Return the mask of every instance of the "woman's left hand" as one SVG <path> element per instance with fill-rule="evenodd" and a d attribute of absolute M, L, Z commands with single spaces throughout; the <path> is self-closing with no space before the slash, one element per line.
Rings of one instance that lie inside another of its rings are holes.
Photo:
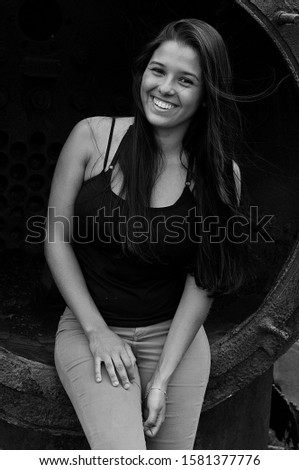
<path fill-rule="evenodd" d="M 165 418 L 166 404 L 166 396 L 162 389 L 150 388 L 154 386 L 149 383 L 146 390 L 146 398 L 144 404 L 144 408 L 143 412 L 145 420 L 143 426 L 144 424 L 144 432 L 147 437 L 154 437 L 158 432 Z"/>

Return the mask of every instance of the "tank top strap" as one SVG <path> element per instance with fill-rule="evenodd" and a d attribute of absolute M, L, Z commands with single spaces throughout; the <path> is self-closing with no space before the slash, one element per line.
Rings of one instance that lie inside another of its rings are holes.
<path fill-rule="evenodd" d="M 132 129 L 133 125 L 130 125 L 125 133 L 122 138 L 120 143 L 112 160 L 109 166 L 109 169 L 113 169 L 118 159 L 125 141 L 127 139 L 131 129 Z"/>
<path fill-rule="evenodd" d="M 109 135 L 108 142 L 105 155 L 104 160 L 103 170 L 105 171 L 109 155 L 111 145 L 113 134 L 115 123 L 115 117 L 113 117 L 111 123 L 110 131 Z"/>

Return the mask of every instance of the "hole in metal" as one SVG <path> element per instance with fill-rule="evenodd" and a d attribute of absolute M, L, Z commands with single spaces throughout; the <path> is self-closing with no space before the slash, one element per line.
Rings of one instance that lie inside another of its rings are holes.
<path fill-rule="evenodd" d="M 1 147 L 5 147 L 8 143 L 9 141 L 9 137 L 8 133 L 2 130 L 0 130 L 0 145 Z"/>
<path fill-rule="evenodd" d="M 24 179 L 27 173 L 27 170 L 25 166 L 21 164 L 16 164 L 12 166 L 10 172 L 11 176 L 15 179 L 20 180 Z"/>
<path fill-rule="evenodd" d="M 6 177 L 4 175 L 0 175 L 0 191 L 5 191 L 8 185 L 8 181 Z"/>
<path fill-rule="evenodd" d="M 11 147 L 11 155 L 15 158 L 19 158 L 23 157 L 26 153 L 27 149 L 26 144 L 23 142 L 15 142 Z"/>
<path fill-rule="evenodd" d="M 8 155 L 3 152 L 0 152 L 0 168 L 5 168 L 7 166 L 8 160 Z"/>
<path fill-rule="evenodd" d="M 45 136 L 42 132 L 38 131 L 31 135 L 30 140 L 29 142 L 31 146 L 35 147 L 39 147 L 44 145 L 46 141 L 46 137 Z"/>

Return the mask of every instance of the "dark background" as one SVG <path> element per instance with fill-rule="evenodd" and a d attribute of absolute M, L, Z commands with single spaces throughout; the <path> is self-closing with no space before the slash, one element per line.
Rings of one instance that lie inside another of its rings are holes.
<path fill-rule="evenodd" d="M 273 42 L 257 22 L 232 1 L 142 1 L 91 0 L 87 2 L 66 0 L 1 0 L 0 5 L 0 243 L 1 257 L 0 280 L 3 288 L 0 294 L 2 316 L 15 315 L 16 309 L 30 316 L 33 308 L 43 313 L 55 306 L 59 299 L 44 265 L 42 254 L 42 243 L 29 244 L 25 240 L 27 233 L 26 223 L 31 216 L 45 216 L 52 175 L 63 143 L 74 125 L 83 118 L 98 115 L 123 116 L 132 114 L 131 75 L 132 61 L 145 42 L 156 34 L 167 22 L 184 17 L 196 17 L 211 23 L 223 36 L 228 47 L 234 72 L 236 93 L 250 96 L 277 88 L 268 97 L 239 103 L 244 123 L 244 140 L 239 162 L 242 174 L 243 196 L 247 191 L 249 204 L 258 206 L 260 218 L 265 214 L 274 214 L 268 229 L 274 241 L 266 244 L 262 239 L 251 247 L 250 282 L 238 293 L 241 297 L 250 293 L 250 299 L 234 321 L 238 322 L 255 310 L 272 284 L 295 241 L 299 225 L 298 92 L 290 72 Z M 14 327 L 18 328 L 18 319 L 14 318 Z M 224 312 L 222 304 L 221 313 L 223 319 Z"/>

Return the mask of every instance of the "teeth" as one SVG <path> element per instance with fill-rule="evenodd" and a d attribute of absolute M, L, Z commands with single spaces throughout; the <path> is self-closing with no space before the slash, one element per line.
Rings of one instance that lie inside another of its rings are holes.
<path fill-rule="evenodd" d="M 175 106 L 169 103 L 163 102 L 165 101 L 158 100 L 158 99 L 154 97 L 153 100 L 155 105 L 159 107 L 159 108 L 166 109 L 173 109 Z"/>

